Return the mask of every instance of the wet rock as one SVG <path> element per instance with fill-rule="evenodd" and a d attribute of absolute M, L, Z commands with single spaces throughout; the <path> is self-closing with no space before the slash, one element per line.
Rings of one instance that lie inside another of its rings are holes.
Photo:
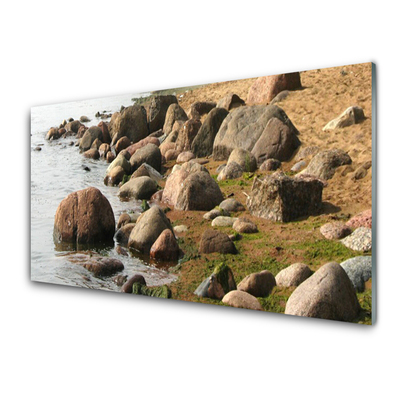
<path fill-rule="evenodd" d="M 90 122 L 90 119 L 86 116 L 81 116 L 79 120 L 81 121 L 79 122 Z"/>
<path fill-rule="evenodd" d="M 237 250 L 234 244 L 225 233 L 210 229 L 207 229 L 202 235 L 199 248 L 199 252 L 206 254 L 210 253 L 231 254 L 237 254 Z"/>
<path fill-rule="evenodd" d="M 123 181 L 123 179 L 126 173 L 122 167 L 120 166 L 116 166 L 108 173 L 104 179 L 104 184 L 107 186 L 116 186 Z"/>
<path fill-rule="evenodd" d="M 102 143 L 100 139 L 95 139 L 92 144 L 91 146 L 91 150 L 92 149 L 100 150 L 99 149 Z"/>
<path fill-rule="evenodd" d="M 324 224 L 320 229 L 321 234 L 326 238 L 330 240 L 336 240 L 341 239 L 347 236 L 352 233 L 352 231 L 350 227 L 341 222 L 332 222 L 330 223 Z"/>
<path fill-rule="evenodd" d="M 183 109 L 179 104 L 175 103 L 174 103 L 170 105 L 169 106 L 167 110 L 164 124 L 162 130 L 164 134 L 168 136 L 171 131 L 172 131 L 174 123 L 177 121 L 187 121 L 188 117 Z"/>
<path fill-rule="evenodd" d="M 233 162 L 234 162 L 240 165 L 240 166 L 244 172 L 254 172 L 257 168 L 257 163 L 256 159 L 252 153 L 248 151 L 241 148 L 235 148 L 231 153 L 228 159 L 227 165 L 228 165 Z"/>
<path fill-rule="evenodd" d="M 189 113 L 189 118 L 194 119 L 199 119 L 204 115 L 209 113 L 212 109 L 216 107 L 216 103 L 214 102 L 196 102 L 191 105 L 191 107 Z"/>
<path fill-rule="evenodd" d="M 121 292 L 126 293 L 132 293 L 132 288 L 135 283 L 138 283 L 145 286 L 147 285 L 145 279 L 142 275 L 138 274 L 135 274 L 126 281 L 126 283 L 122 286 L 121 291 Z"/>
<path fill-rule="evenodd" d="M 118 140 L 115 146 L 115 150 L 117 155 L 123 150 L 130 146 L 131 144 L 131 142 L 129 138 L 125 136 Z"/>
<path fill-rule="evenodd" d="M 258 229 L 255 223 L 246 218 L 241 217 L 237 219 L 232 226 L 235 231 L 239 233 L 244 233 L 248 234 L 253 233 L 257 233 Z"/>
<path fill-rule="evenodd" d="M 334 175 L 336 170 L 339 166 L 352 164 L 352 160 L 349 155 L 342 150 L 336 149 L 318 152 L 312 159 L 307 167 L 297 175 L 301 175 L 301 174 L 314 176 L 321 179 L 327 180 L 331 179 Z"/>
<path fill-rule="evenodd" d="M 133 178 L 128 181 L 128 182 L 121 186 L 119 191 L 118 196 L 125 199 L 132 198 L 140 200 L 144 199 L 149 200 L 153 194 L 157 191 L 157 183 L 149 177 L 145 176 Z"/>
<path fill-rule="evenodd" d="M 347 247 L 355 251 L 361 251 L 366 252 L 371 251 L 372 247 L 372 229 L 364 227 L 359 227 L 350 235 L 340 241 Z"/>
<path fill-rule="evenodd" d="M 273 159 L 272 158 L 264 161 L 261 165 L 259 169 L 261 170 L 259 171 L 276 171 L 281 166 L 281 162 L 279 160 Z"/>
<path fill-rule="evenodd" d="M 118 221 L 117 225 L 117 229 L 118 229 L 125 225 L 129 223 L 131 223 L 131 218 L 129 214 L 127 213 L 122 213 L 119 218 Z"/>
<path fill-rule="evenodd" d="M 114 113 L 110 123 L 110 127 L 112 126 L 111 136 L 113 141 L 121 138 L 125 136 L 129 138 L 132 143 L 138 142 L 148 136 L 149 132 L 147 123 L 147 119 L 146 110 L 142 106 L 133 105 L 125 108 L 122 112 L 117 114 L 114 119 Z M 114 139 L 114 138 L 118 132 L 118 136 Z"/>
<path fill-rule="evenodd" d="M 230 93 L 218 101 L 217 106 L 217 108 L 223 108 L 229 111 L 229 110 L 245 105 L 245 101 L 241 99 L 238 95 L 231 93 Z"/>
<path fill-rule="evenodd" d="M 50 128 L 50 129 L 46 135 L 46 140 L 55 140 L 60 138 L 62 134 L 60 134 L 58 129 L 53 127 L 54 128 Z"/>
<path fill-rule="evenodd" d="M 285 310 L 285 314 L 316 318 L 344 321 L 353 321 L 357 316 L 360 310 L 360 307 L 353 285 L 348 276 L 341 266 L 335 262 L 331 262 L 321 267 L 309 278 L 299 285 L 289 298 Z"/>
<path fill-rule="evenodd" d="M 115 155 L 110 151 L 106 154 L 106 159 L 107 163 L 112 163 L 114 160 L 115 159 Z"/>
<path fill-rule="evenodd" d="M 157 206 L 153 206 L 142 214 L 138 220 L 130 235 L 128 245 L 129 248 L 135 249 L 140 252 L 145 254 L 149 254 L 151 248 L 154 243 L 162 232 L 166 229 L 173 231 L 173 229 L 168 219 L 163 211 Z"/>
<path fill-rule="evenodd" d="M 312 215 L 318 213 L 322 206 L 322 197 L 323 183 L 317 179 L 306 177 L 297 177 L 291 178 L 280 172 L 276 172 L 262 180 L 255 178 L 250 195 L 247 200 L 247 207 L 251 214 L 260 217 L 275 221 L 284 222 L 288 222 L 300 217 Z"/>
<path fill-rule="evenodd" d="M 248 309 L 254 310 L 263 311 L 263 309 L 260 303 L 257 298 L 246 292 L 238 290 L 233 290 L 228 293 L 222 298 L 222 302 L 232 307 Z"/>
<path fill-rule="evenodd" d="M 248 93 L 247 102 L 249 104 L 266 104 L 272 101 L 276 95 L 283 91 L 288 90 L 295 90 L 301 88 L 300 72 L 293 72 L 293 73 L 274 75 L 269 76 L 259 77 L 250 88 Z"/>
<path fill-rule="evenodd" d="M 365 284 L 372 276 L 372 256 L 359 256 L 357 257 L 351 258 L 341 263 L 342 268 L 343 268 L 349 277 L 356 291 L 361 292 L 365 291 Z"/>
<path fill-rule="evenodd" d="M 130 159 L 130 163 L 132 167 L 132 171 L 134 171 L 140 167 L 144 163 L 148 164 L 156 170 L 161 172 L 161 153 L 159 147 L 151 143 L 149 143 L 135 152 Z"/>
<path fill-rule="evenodd" d="M 350 228 L 355 229 L 359 227 L 373 228 L 372 227 L 372 213 L 371 209 L 369 209 L 357 214 L 353 217 L 346 223 Z"/>
<path fill-rule="evenodd" d="M 111 276 L 123 270 L 124 266 L 121 261 L 112 258 L 104 257 L 90 257 L 83 263 L 83 267 L 94 274 L 97 277 Z"/>
<path fill-rule="evenodd" d="M 126 281 L 128 276 L 124 274 L 120 274 L 113 278 L 114 283 L 118 286 L 122 286 Z"/>
<path fill-rule="evenodd" d="M 100 139 L 101 141 L 102 136 L 102 132 L 100 128 L 96 126 L 92 126 L 87 130 L 86 131 L 80 141 L 79 146 L 80 150 L 84 152 L 90 149 L 93 143 L 96 139 Z"/>
<path fill-rule="evenodd" d="M 82 125 L 80 121 L 76 120 L 72 121 L 71 121 L 64 126 L 65 131 L 71 131 L 75 134 L 77 134 L 79 130 Z"/>
<path fill-rule="evenodd" d="M 119 166 L 124 170 L 125 174 L 129 175 L 131 172 L 131 165 L 130 163 L 123 155 L 119 154 L 110 164 L 107 169 L 106 172 L 107 176 L 115 167 Z M 113 154 L 108 152 L 107 157 L 108 160 L 108 154 Z"/>
<path fill-rule="evenodd" d="M 277 274 L 275 278 L 277 286 L 283 287 L 287 287 L 298 286 L 312 275 L 312 271 L 310 269 L 306 264 L 300 263 L 296 263 L 282 270 Z"/>
<path fill-rule="evenodd" d="M 239 218 L 234 218 L 227 216 L 216 216 L 212 221 L 212 222 L 211 226 L 216 227 L 232 227 L 235 222 Z"/>
<path fill-rule="evenodd" d="M 107 243 L 112 241 L 115 231 L 115 220 L 113 211 L 109 202 L 105 196 L 97 189 L 93 187 L 92 187 L 72 193 L 62 200 L 57 209 L 55 217 L 54 228 L 54 238 L 55 242 L 60 242 L 82 244 L 92 244 Z"/>
<path fill-rule="evenodd" d="M 243 174 L 243 170 L 241 166 L 237 163 L 233 161 L 232 161 L 225 166 L 218 175 L 217 178 L 218 181 L 221 181 L 229 179 L 235 179 L 240 178 Z"/>
<path fill-rule="evenodd" d="M 165 285 L 153 287 L 148 287 L 139 283 L 140 282 L 137 282 L 132 285 L 132 293 L 138 295 L 142 295 L 151 297 L 166 298 L 171 298 L 171 292 L 169 288 Z"/>
<path fill-rule="evenodd" d="M 229 212 L 233 212 L 244 211 L 245 209 L 245 207 L 238 201 L 232 197 L 231 197 L 227 199 L 226 199 L 219 204 L 219 208 L 220 208 L 225 211 Z"/>
<path fill-rule="evenodd" d="M 241 291 L 246 292 L 256 297 L 268 297 L 272 290 L 276 286 L 276 282 L 272 272 L 265 270 L 258 273 L 254 273 L 247 276 L 239 283 L 237 289 Z"/>
<path fill-rule="evenodd" d="M 150 250 L 150 257 L 157 260 L 166 261 L 174 261 L 178 260 L 180 250 L 176 239 L 173 233 L 170 229 L 165 229 L 159 236 L 152 246 Z"/>
<path fill-rule="evenodd" d="M 271 118 L 277 118 L 290 128 L 288 130 L 298 135 L 298 132 L 284 111 L 276 105 L 262 106 L 244 106 L 233 110 L 229 114 L 223 121 L 215 138 L 213 146 L 213 156 L 216 161 L 228 159 L 231 152 L 236 148 L 241 148 L 251 152 L 264 131 L 268 123 Z"/>
<path fill-rule="evenodd" d="M 114 236 L 114 240 L 121 245 L 126 247 L 128 243 L 130 234 L 135 226 L 135 223 L 129 222 L 131 223 L 127 223 L 119 228 L 115 234 Z"/>
<path fill-rule="evenodd" d="M 215 268 L 212 275 L 204 280 L 195 291 L 194 294 L 200 297 L 206 297 L 220 300 L 228 293 L 233 290 L 236 290 L 236 285 L 232 271 L 229 267 L 222 263 Z"/>
<path fill-rule="evenodd" d="M 362 108 L 357 106 L 351 106 L 344 111 L 341 115 L 328 123 L 323 129 L 323 131 L 334 130 L 334 129 L 343 128 L 361 122 L 365 119 L 364 113 Z"/>
<path fill-rule="evenodd" d="M 100 158 L 100 155 L 97 149 L 90 149 L 86 151 L 83 154 L 84 157 L 96 160 Z"/>

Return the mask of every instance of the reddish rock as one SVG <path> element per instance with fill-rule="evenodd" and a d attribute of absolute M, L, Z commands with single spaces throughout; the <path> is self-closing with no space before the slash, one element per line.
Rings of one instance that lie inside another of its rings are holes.
<path fill-rule="evenodd" d="M 85 158 L 89 158 L 94 159 L 96 160 L 100 158 L 100 156 L 98 150 L 94 148 L 92 148 L 83 153 L 83 155 Z"/>
<path fill-rule="evenodd" d="M 55 242 L 61 242 L 81 244 L 96 244 L 112 241 L 115 230 L 115 220 L 112 208 L 108 200 L 97 188 L 89 187 L 89 188 L 72 193 L 62 200 L 58 207 L 56 212 L 53 233 Z"/>
<path fill-rule="evenodd" d="M 131 142 L 129 138 L 125 136 L 118 140 L 115 146 L 115 150 L 117 155 L 123 150 L 128 148 L 131 144 Z M 130 154 L 129 151 L 128 153 Z"/>
<path fill-rule="evenodd" d="M 110 151 L 109 151 L 106 156 L 106 159 L 108 163 L 110 163 L 115 159 L 115 155 Z"/>
<path fill-rule="evenodd" d="M 164 158 L 165 156 L 165 161 L 167 162 L 172 160 L 176 160 L 180 154 L 180 152 L 179 150 L 171 149 L 166 152 Z"/>
<path fill-rule="evenodd" d="M 107 124 L 103 121 L 102 121 L 97 125 L 102 131 L 102 142 L 105 143 L 110 144 L 111 142 L 111 138 Z"/>
<path fill-rule="evenodd" d="M 176 261 L 179 257 L 179 247 L 173 233 L 170 229 L 165 229 L 159 236 L 152 246 L 150 250 L 150 257 L 158 260 L 165 261 Z"/>
<path fill-rule="evenodd" d="M 229 239 L 228 235 L 222 232 L 210 229 L 207 229 L 203 234 L 200 242 L 199 251 L 201 253 L 205 253 L 205 254 L 217 252 L 223 254 L 237 254 L 237 250 L 233 242 Z"/>
<path fill-rule="evenodd" d="M 147 285 L 145 279 L 142 275 L 138 274 L 135 274 L 125 282 L 121 289 L 121 292 L 126 293 L 132 293 L 132 287 L 134 283 L 139 283 L 146 286 Z"/>
<path fill-rule="evenodd" d="M 360 228 L 358 227 L 363 227 L 372 228 L 372 210 L 368 209 L 356 215 L 349 220 L 346 224 L 348 226 L 353 229 Z"/>
<path fill-rule="evenodd" d="M 195 158 L 195 155 L 190 151 L 186 151 L 182 153 L 177 157 L 177 163 L 183 163 L 191 160 Z"/>
<path fill-rule="evenodd" d="M 293 90 L 301 88 L 300 73 L 295 71 L 294 73 L 282 74 L 269 76 L 259 77 L 254 83 L 249 90 L 247 100 L 247 104 L 266 104 L 270 102 L 279 93 L 285 90 Z"/>
<path fill-rule="evenodd" d="M 202 125 L 200 120 L 194 119 L 190 119 L 183 124 L 183 128 L 179 132 L 178 138 L 176 142 L 176 148 L 181 152 L 186 151 L 190 151 L 193 141 Z"/>
<path fill-rule="evenodd" d="M 58 129 L 56 128 L 51 128 L 48 132 L 46 136 L 46 139 L 49 140 L 53 140 L 57 139 L 61 137 L 61 134 L 60 134 Z"/>
<path fill-rule="evenodd" d="M 160 144 L 160 142 L 158 138 L 152 137 L 146 137 L 138 142 L 131 145 L 126 148 L 127 151 L 129 152 L 131 156 L 139 149 L 151 143 L 157 146 L 161 145 Z"/>
<path fill-rule="evenodd" d="M 81 125 L 77 133 L 76 137 L 79 139 L 83 137 L 85 133 L 88 128 L 86 126 L 82 125 Z"/>
<path fill-rule="evenodd" d="M 321 234 L 326 238 L 330 240 L 336 240 L 341 239 L 347 236 L 352 233 L 352 231 L 350 227 L 345 224 L 341 222 L 331 222 L 333 223 L 328 223 L 323 225 L 320 229 Z"/>

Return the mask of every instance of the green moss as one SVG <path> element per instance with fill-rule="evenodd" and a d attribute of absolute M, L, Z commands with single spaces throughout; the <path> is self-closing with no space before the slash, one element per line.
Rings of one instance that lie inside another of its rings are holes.
<path fill-rule="evenodd" d="M 359 302 L 362 309 L 358 317 L 354 322 L 361 324 L 364 324 L 371 325 L 372 321 L 372 291 L 373 290 L 369 289 L 361 293 L 357 293 L 357 297 Z"/>
<path fill-rule="evenodd" d="M 154 287 L 148 287 L 137 282 L 133 284 L 132 289 L 132 293 L 135 294 L 148 296 L 152 297 L 167 298 L 171 298 L 171 292 L 169 288 L 165 285 Z"/>
<path fill-rule="evenodd" d="M 121 184 L 122 185 L 126 183 L 131 179 L 131 175 L 126 175 L 126 173 L 123 177 Z"/>
<path fill-rule="evenodd" d="M 218 264 L 214 270 L 213 273 L 215 274 L 225 293 L 228 293 L 230 289 L 229 290 L 229 285 L 228 283 L 229 279 L 229 275 L 230 271 L 232 273 L 231 269 L 223 262 L 219 264 Z"/>
<path fill-rule="evenodd" d="M 284 313 L 285 311 L 286 304 L 290 296 L 295 288 L 283 288 L 275 287 L 269 296 L 264 298 L 258 298 L 261 305 L 265 311 L 279 313 Z"/>
<path fill-rule="evenodd" d="M 142 200 L 141 207 L 143 212 L 148 211 L 146 210 L 150 209 L 150 207 L 147 201 L 146 200 Z"/>

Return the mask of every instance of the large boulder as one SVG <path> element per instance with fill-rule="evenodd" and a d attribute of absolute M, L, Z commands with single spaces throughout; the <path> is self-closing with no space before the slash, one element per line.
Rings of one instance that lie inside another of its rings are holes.
<path fill-rule="evenodd" d="M 200 297 L 206 297 L 220 300 L 228 293 L 233 290 L 236 290 L 236 285 L 233 274 L 232 270 L 227 266 L 223 263 L 221 263 L 214 269 L 213 274 L 204 280 L 198 287 L 195 291 L 194 294 Z"/>
<path fill-rule="evenodd" d="M 162 232 L 166 229 L 173 231 L 173 229 L 168 219 L 163 211 L 157 206 L 153 206 L 139 217 L 130 235 L 128 243 L 128 247 L 148 255 L 152 246 Z"/>
<path fill-rule="evenodd" d="M 52 126 L 46 135 L 46 140 L 54 140 L 59 139 L 62 135 L 63 134 L 58 131 L 61 131 L 57 128 L 53 127 Z"/>
<path fill-rule="evenodd" d="M 132 171 L 134 171 L 140 167 L 144 163 L 149 165 L 159 172 L 161 171 L 161 164 L 162 158 L 161 153 L 159 147 L 151 143 L 149 143 L 143 147 L 139 148 L 132 156 L 129 161 L 132 167 Z"/>
<path fill-rule="evenodd" d="M 125 107 L 120 114 L 115 117 L 115 122 L 114 120 L 112 125 L 110 120 L 110 126 L 112 126 L 112 137 L 113 143 L 117 143 L 115 142 L 126 135 L 133 144 L 148 136 L 149 132 L 147 124 L 146 110 L 141 106 L 135 105 Z"/>
<path fill-rule="evenodd" d="M 223 108 L 229 111 L 229 110 L 245 105 L 245 101 L 241 99 L 238 95 L 231 93 L 222 98 L 218 101 L 217 106 L 219 108 Z"/>
<path fill-rule="evenodd" d="M 170 229 L 165 229 L 159 236 L 152 246 L 150 250 L 150 257 L 157 260 L 166 261 L 174 261 L 178 260 L 179 256 L 179 247 L 176 239 L 173 233 Z"/>
<path fill-rule="evenodd" d="M 149 200 L 153 194 L 157 191 L 157 184 L 154 180 L 147 176 L 141 176 L 143 177 L 131 178 L 130 180 L 120 187 L 118 194 L 119 197 L 125 199 L 132 198 L 140 200 Z"/>
<path fill-rule="evenodd" d="M 277 274 L 275 278 L 277 286 L 284 287 L 289 287 L 298 286 L 312 275 L 312 271 L 310 269 L 306 264 L 300 263 L 295 263 L 286 268 L 282 270 Z"/>
<path fill-rule="evenodd" d="M 129 138 L 125 136 L 124 136 L 118 140 L 115 146 L 115 150 L 116 154 L 118 154 L 123 150 L 130 146 L 131 144 L 131 142 Z"/>
<path fill-rule="evenodd" d="M 213 155 L 215 160 L 226 160 L 235 148 L 241 148 L 249 151 L 253 150 L 254 146 L 258 141 L 271 118 L 277 118 L 290 128 L 288 129 L 298 135 L 298 132 L 284 111 L 279 107 L 275 105 L 266 106 L 260 105 L 258 106 L 245 106 L 237 108 L 230 112 L 228 116 L 223 121 L 215 138 L 213 148 Z"/>
<path fill-rule="evenodd" d="M 148 117 L 149 133 L 152 133 L 158 130 L 163 128 L 165 122 L 167 111 L 170 105 L 178 102 L 176 96 L 172 95 L 164 95 L 166 96 L 160 95 L 162 96 L 154 96 L 151 100 L 148 111 Z"/>
<path fill-rule="evenodd" d="M 174 123 L 177 121 L 187 121 L 188 117 L 183 109 L 179 104 L 175 103 L 173 103 L 168 107 L 163 128 L 163 134 L 165 135 L 169 135 L 173 128 Z"/>
<path fill-rule="evenodd" d="M 297 136 L 297 131 L 277 118 L 271 118 L 268 122 L 260 137 L 252 149 L 252 153 L 260 163 L 266 159 L 276 159 L 280 161 L 286 161 L 290 159 L 301 143 Z"/>
<path fill-rule="evenodd" d="M 352 283 L 348 276 L 341 266 L 335 262 L 331 262 L 321 267 L 309 278 L 297 287 L 288 300 L 286 305 L 285 314 L 342 321 L 353 321 L 357 316 L 360 310 L 360 306 Z"/>
<path fill-rule="evenodd" d="M 67 132 L 70 131 L 75 132 L 73 133 L 77 134 L 81 126 L 83 126 L 79 120 L 75 120 L 66 124 L 64 127 Z M 86 121 L 84 122 L 88 122 L 90 121 Z"/>
<path fill-rule="evenodd" d="M 256 80 L 250 88 L 248 93 L 247 102 L 249 104 L 265 104 L 271 102 L 277 94 L 283 91 L 287 90 L 291 90 L 300 89 L 301 87 L 300 72 L 294 72 L 292 73 L 283 74 L 260 77 Z"/>
<path fill-rule="evenodd" d="M 95 126 L 92 126 L 85 132 L 79 143 L 79 146 L 80 150 L 84 152 L 90 149 L 93 143 L 96 139 L 102 139 L 102 131 L 99 127 Z"/>
<path fill-rule="evenodd" d="M 365 284 L 372 276 L 372 256 L 357 256 L 359 257 L 354 257 L 343 262 L 340 264 L 349 277 L 352 282 L 355 289 L 359 292 L 363 292 L 365 289 Z"/>
<path fill-rule="evenodd" d="M 214 108 L 209 112 L 197 134 L 192 143 L 191 149 L 194 154 L 198 157 L 206 157 L 212 154 L 214 141 L 220 127 L 223 121 L 229 113 L 225 108 Z"/>
<path fill-rule="evenodd" d="M 237 254 L 237 250 L 233 242 L 229 238 L 227 234 L 222 232 L 210 229 L 207 229 L 202 235 L 199 247 L 199 252 L 206 254 L 212 253 L 229 254 Z"/>
<path fill-rule="evenodd" d="M 216 107 L 216 103 L 214 102 L 196 102 L 191 105 L 190 110 L 188 114 L 189 118 L 194 119 L 199 119 L 204 115 L 209 113 L 212 109 Z"/>
<path fill-rule="evenodd" d="M 251 274 L 247 276 L 239 283 L 237 289 L 246 292 L 256 297 L 268 297 L 272 290 L 276 285 L 275 278 L 271 272 L 266 270 L 260 272 Z"/>
<path fill-rule="evenodd" d="M 366 252 L 371 251 L 372 247 L 372 229 L 364 227 L 359 227 L 351 234 L 343 239 L 341 239 L 341 243 L 342 243 L 347 247 L 355 251 L 359 251 Z"/>
<path fill-rule="evenodd" d="M 328 123 L 323 129 L 323 131 L 327 131 L 345 127 L 355 124 L 359 123 L 365 119 L 364 113 L 362 108 L 357 106 L 351 106 L 345 110 L 342 114 L 333 120 Z"/>
<path fill-rule="evenodd" d="M 248 309 L 260 311 L 264 311 L 260 303 L 257 298 L 250 294 L 246 292 L 239 290 L 233 290 L 228 293 L 222 298 L 222 302 L 232 307 Z"/>
<path fill-rule="evenodd" d="M 148 136 L 148 137 L 145 138 L 136 143 L 133 144 L 127 147 L 126 149 L 130 154 L 130 156 L 134 155 L 137 150 L 145 146 L 150 143 L 155 145 L 159 147 L 160 146 L 160 142 L 158 138 Z"/>
<path fill-rule="evenodd" d="M 184 123 L 182 127 L 179 131 L 178 137 L 176 141 L 176 149 L 180 152 L 192 150 L 191 149 L 192 144 L 202 125 L 200 121 L 201 120 L 191 119 Z"/>
<path fill-rule="evenodd" d="M 111 137 L 109 132 L 108 125 L 103 121 L 102 121 L 97 125 L 102 131 L 102 142 L 105 143 L 110 144 L 111 142 Z"/>
<path fill-rule="evenodd" d="M 321 210 L 322 204 L 322 192 L 324 185 L 320 180 L 309 177 L 296 177 L 292 178 L 287 176 L 282 172 L 278 171 L 262 180 L 258 178 L 254 179 L 252 189 L 250 195 L 247 200 L 247 207 L 251 214 L 260 217 L 275 221 L 284 222 L 288 222 L 298 218 L 315 214 Z"/>
<path fill-rule="evenodd" d="M 252 153 L 247 150 L 240 148 L 235 148 L 231 153 L 228 159 L 227 164 L 228 166 L 231 162 L 235 162 L 240 165 L 244 172 L 254 172 L 257 168 L 257 163 L 256 159 Z"/>
<path fill-rule="evenodd" d="M 347 153 L 342 150 L 338 149 L 332 149 L 319 152 L 313 157 L 307 167 L 296 175 L 310 175 L 325 180 L 329 180 L 334 176 L 336 169 L 340 166 L 344 165 L 348 165 L 352 163 L 352 159 Z"/>
<path fill-rule="evenodd" d="M 89 188 L 72 193 L 62 200 L 57 209 L 55 217 L 53 237 L 56 243 L 61 242 L 75 244 L 94 244 L 109 243 L 113 238 L 115 231 L 115 220 L 113 211 L 108 200 L 97 188 L 89 187 Z"/>

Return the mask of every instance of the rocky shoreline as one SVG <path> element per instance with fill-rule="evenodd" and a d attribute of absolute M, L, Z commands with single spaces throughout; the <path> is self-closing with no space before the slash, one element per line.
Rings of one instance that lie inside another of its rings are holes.
<path fill-rule="evenodd" d="M 225 305 L 236 307 L 352 322 L 370 323 L 372 217 L 370 207 L 352 215 L 344 215 L 324 198 L 324 191 L 339 174 L 355 181 L 369 178 L 371 163 L 366 161 L 354 171 L 352 158 L 345 149 L 304 145 L 303 135 L 285 110 L 285 102 L 297 91 L 304 90 L 301 72 L 259 78 L 250 83 L 246 100 L 233 92 L 211 101 L 195 101 L 183 108 L 186 99 L 172 95 L 152 95 L 145 104 L 125 107 L 111 115 L 103 113 L 105 119 L 96 126 L 84 125 L 91 120 L 84 115 L 78 120 L 63 121 L 58 127 L 50 128 L 46 136 L 49 141 L 69 137 L 85 158 L 106 160 L 109 164 L 104 176 L 104 184 L 119 187 L 118 195 L 121 201 L 142 200 L 142 213 L 115 215 L 109 202 L 99 189 L 91 187 L 70 194 L 61 202 L 56 212 L 54 224 L 54 242 L 72 245 L 115 245 L 119 254 L 129 257 L 139 254 L 157 262 L 166 263 L 179 273 L 178 281 L 166 286 L 148 287 L 144 278 L 139 274 L 129 277 L 123 274 L 124 265 L 118 260 L 93 254 L 86 257 L 81 256 L 74 260 L 96 276 L 111 277 L 121 288 L 121 292 Z M 343 113 L 326 122 L 322 131 L 340 135 L 342 131 L 361 124 L 370 124 L 359 105 L 343 104 Z M 313 256 L 308 250 L 317 240 L 323 242 Z M 307 246 L 307 251 L 296 247 L 296 241 Z"/>

